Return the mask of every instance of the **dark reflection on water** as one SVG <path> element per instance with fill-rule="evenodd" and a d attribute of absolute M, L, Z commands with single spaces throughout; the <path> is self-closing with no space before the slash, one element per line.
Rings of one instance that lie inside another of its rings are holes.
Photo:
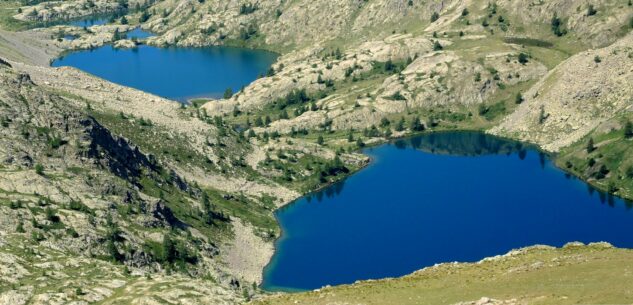
<path fill-rule="evenodd" d="M 509 155 L 518 152 L 521 159 L 524 159 L 529 146 L 522 143 L 507 140 L 477 132 L 447 132 L 443 133 L 437 133 L 410 138 L 395 140 L 394 145 L 400 149 L 410 148 L 409 147 L 433 154 L 444 154 L 456 156 L 478 156 L 492 154 L 504 154 Z"/>
<path fill-rule="evenodd" d="M 327 285 L 351 283 L 357 280 L 400 276 L 437 263 L 455 261 L 473 261 L 503 253 L 515 248 L 538 244 L 560 246 L 570 241 L 592 242 L 607 241 L 621 247 L 633 247 L 633 216 L 629 212 L 633 204 L 600 192 L 555 167 L 546 155 L 527 145 L 478 133 L 466 132 L 432 134 L 403 140 L 364 150 L 373 160 L 370 166 L 342 182 L 304 197 L 275 212 L 284 234 L 277 244 L 277 252 L 264 272 L 264 287 L 273 290 L 312 289 Z"/>
<path fill-rule="evenodd" d="M 108 23 L 109 17 L 96 18 L 92 17 L 90 17 L 83 19 L 75 20 L 68 22 L 68 25 L 80 27 L 89 27 L 97 25 L 103 25 L 107 23 Z"/>

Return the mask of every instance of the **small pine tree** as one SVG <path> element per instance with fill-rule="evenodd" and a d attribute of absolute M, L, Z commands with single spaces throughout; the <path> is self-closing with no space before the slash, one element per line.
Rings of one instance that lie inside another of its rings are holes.
<path fill-rule="evenodd" d="M 140 17 L 139 18 L 139 22 L 142 23 L 147 21 L 151 17 L 148 11 L 147 12 L 146 10 L 142 12 Z"/>
<path fill-rule="evenodd" d="M 436 40 L 433 45 L 433 50 L 435 51 L 439 51 L 443 49 L 443 47 L 440 43 L 440 42 Z"/>
<path fill-rule="evenodd" d="M 25 228 L 24 230 L 23 222 L 20 220 L 17 225 L 16 228 L 16 232 L 19 233 L 25 233 Z"/>
<path fill-rule="evenodd" d="M 524 97 L 522 96 L 521 92 L 518 92 L 515 98 L 515 102 L 516 104 L 520 104 L 524 101 Z"/>
<path fill-rule="evenodd" d="M 112 40 L 115 41 L 117 41 L 121 39 L 122 37 L 118 29 L 119 28 L 115 29 Z"/>
<path fill-rule="evenodd" d="M 323 145 L 324 143 L 324 139 L 322 135 L 319 135 L 317 139 L 317 144 L 319 145 Z"/>
<path fill-rule="evenodd" d="M 440 16 L 439 15 L 437 12 L 434 12 L 431 16 L 431 22 L 434 22 L 438 20 Z"/>
<path fill-rule="evenodd" d="M 395 65 L 394 65 L 392 60 L 390 59 L 389 59 L 385 62 L 384 69 L 386 72 L 390 72 L 394 70 L 395 69 Z"/>
<path fill-rule="evenodd" d="M 163 261 L 171 263 L 175 261 L 176 257 L 176 249 L 175 244 L 169 235 L 170 234 L 166 234 L 163 239 L 162 248 L 162 257 Z"/>
<path fill-rule="evenodd" d="M 545 110 L 543 105 L 541 105 L 540 110 L 539 117 L 538 121 L 540 125 L 541 124 L 545 123 L 546 119 L 548 118 L 548 114 L 546 114 Z"/>
<path fill-rule="evenodd" d="M 230 87 L 226 89 L 223 95 L 224 100 L 225 99 L 229 99 L 233 96 L 233 92 L 232 87 L 231 89 Z"/>
<path fill-rule="evenodd" d="M 462 11 L 462 16 L 464 16 L 464 17 L 470 14 L 469 13 L 469 12 L 467 8 L 464 8 Z"/>
<path fill-rule="evenodd" d="M 627 121 L 624 127 L 624 135 L 626 139 L 630 139 L 633 138 L 633 124 L 631 121 Z"/>
<path fill-rule="evenodd" d="M 596 149 L 593 138 L 590 138 L 587 144 L 586 149 L 587 153 L 592 153 Z"/>
<path fill-rule="evenodd" d="M 562 28 L 562 20 L 558 17 L 559 16 L 555 13 L 551 21 L 551 27 L 552 31 L 555 35 L 560 37 L 565 35 L 568 32 L 566 30 Z"/>
<path fill-rule="evenodd" d="M 587 9 L 587 16 L 593 16 L 597 14 L 597 10 L 595 9 L 594 5 L 590 4 Z"/>
<path fill-rule="evenodd" d="M 395 127 L 395 130 L 399 132 L 404 130 L 404 127 L 405 121 L 403 117 L 401 117 L 399 121 L 397 123 Z"/>
<path fill-rule="evenodd" d="M 415 117 L 413 121 L 412 121 L 410 125 L 410 129 L 413 131 L 423 131 L 425 128 L 423 124 L 421 122 L 419 118 L 420 117 Z"/>

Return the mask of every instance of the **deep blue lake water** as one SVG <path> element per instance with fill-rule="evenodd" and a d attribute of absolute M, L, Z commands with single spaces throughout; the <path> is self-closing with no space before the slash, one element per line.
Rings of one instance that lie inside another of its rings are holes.
<path fill-rule="evenodd" d="M 108 23 L 109 18 L 101 17 L 103 18 L 93 17 L 88 17 L 84 19 L 75 20 L 67 23 L 71 26 L 84 27 L 88 27 L 96 25 L 103 25 L 107 23 Z"/>
<path fill-rule="evenodd" d="M 357 280 L 400 276 L 436 263 L 458 261 L 473 261 L 507 252 L 512 249 L 537 244 L 561 246 L 570 241 L 592 242 L 607 241 L 619 247 L 633 247 L 633 214 L 631 204 L 595 191 L 585 183 L 556 168 L 544 154 L 517 143 L 477 133 L 459 133 L 425 135 L 364 150 L 373 160 L 372 164 L 344 181 L 301 199 L 275 212 L 284 233 L 276 243 L 277 251 L 264 273 L 264 288 L 272 290 L 313 289 L 328 285 L 351 283 Z"/>
<path fill-rule="evenodd" d="M 146 31 L 138 27 L 134 29 L 125 33 L 124 34 L 127 39 L 144 39 L 149 37 L 154 36 L 151 32 Z"/>
<path fill-rule="evenodd" d="M 53 67 L 66 66 L 72 66 L 112 82 L 149 92 L 163 97 L 181 101 L 196 97 L 220 97 L 228 87 L 236 91 L 247 85 L 266 72 L 278 56 L 274 53 L 258 50 L 224 47 L 192 48 L 160 48 L 142 45 L 134 49 L 116 49 L 109 45 L 92 50 L 85 50 L 70 53 L 52 63 Z"/>

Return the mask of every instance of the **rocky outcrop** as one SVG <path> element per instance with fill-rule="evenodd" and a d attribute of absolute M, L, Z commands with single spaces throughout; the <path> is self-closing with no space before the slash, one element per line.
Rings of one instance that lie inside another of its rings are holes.
<path fill-rule="evenodd" d="M 141 153 L 138 147 L 133 147 L 123 138 L 113 136 L 108 129 L 99 124 L 92 116 L 82 120 L 81 124 L 86 128 L 86 132 L 89 138 L 89 146 L 85 153 L 86 156 L 95 160 L 114 174 L 124 179 L 129 180 L 140 178 L 143 169 L 156 172 L 160 169 L 155 160 L 152 163 L 145 154 Z"/>

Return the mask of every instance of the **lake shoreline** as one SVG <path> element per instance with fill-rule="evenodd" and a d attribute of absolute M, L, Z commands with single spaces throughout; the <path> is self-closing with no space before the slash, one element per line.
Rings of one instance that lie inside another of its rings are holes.
<path fill-rule="evenodd" d="M 537 145 L 516 140 L 489 134 L 484 131 L 478 130 L 461 130 L 459 131 L 427 131 L 410 136 L 394 138 L 383 141 L 372 143 L 360 150 L 369 158 L 367 164 L 343 178 L 302 195 L 302 196 L 286 203 L 279 208 L 275 210 L 275 218 L 280 228 L 281 233 L 274 243 L 274 252 L 273 257 L 280 249 L 280 243 L 283 242 L 287 232 L 281 224 L 281 220 L 278 214 L 279 211 L 300 202 L 300 200 L 334 185 L 359 173 L 364 169 L 375 163 L 375 157 L 367 154 L 365 150 L 386 145 L 394 144 L 400 140 L 410 140 L 416 137 L 422 136 L 433 137 L 431 136 L 459 133 L 474 134 L 492 138 L 506 142 L 510 144 L 514 143 L 519 144 L 520 150 L 531 150 L 538 155 L 545 156 L 549 161 L 546 163 L 552 165 L 555 170 L 566 175 L 569 174 L 556 164 L 555 154 L 543 150 Z M 268 287 L 265 280 L 267 275 L 276 263 L 275 259 L 271 257 L 270 261 L 262 270 L 264 281 L 260 287 L 266 291 L 271 293 L 284 292 L 293 292 L 314 290 L 320 288 L 301 289 L 297 289 L 273 285 Z M 590 185 L 589 182 L 573 175 L 583 184 Z M 505 155 L 505 153 L 501 153 L 498 155 Z"/>

